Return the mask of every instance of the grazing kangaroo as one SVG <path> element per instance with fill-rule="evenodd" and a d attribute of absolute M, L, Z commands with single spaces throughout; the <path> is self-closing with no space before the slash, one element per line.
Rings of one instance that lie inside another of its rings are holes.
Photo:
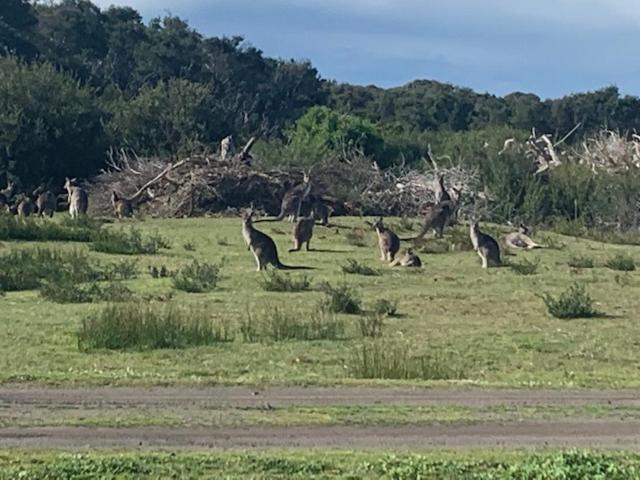
<path fill-rule="evenodd" d="M 70 179 L 66 176 L 64 187 L 67 192 L 68 196 L 69 211 L 70 215 L 73 219 L 77 219 L 81 214 L 86 215 L 88 207 L 88 194 L 83 188 L 75 184 L 76 179 Z"/>
<path fill-rule="evenodd" d="M 401 241 L 417 241 L 426 235 L 429 230 L 433 230 L 436 238 L 442 238 L 444 230 L 449 223 L 454 213 L 454 207 L 451 201 L 447 201 L 439 204 L 428 203 L 428 208 L 421 231 L 416 236 L 407 238 L 402 238 Z"/>
<path fill-rule="evenodd" d="M 257 265 L 257 271 L 265 270 L 267 265 L 271 265 L 279 269 L 289 270 L 298 269 L 309 269 L 309 267 L 295 266 L 290 266 L 282 264 L 279 259 L 276 245 L 272 238 L 263 232 L 256 230 L 252 223 L 253 207 L 243 215 L 243 221 L 242 230 L 243 236 L 248 248 L 254 255 Z"/>
<path fill-rule="evenodd" d="M 478 222 L 472 222 L 470 225 L 470 238 L 474 249 L 478 254 L 482 260 L 482 268 L 487 268 L 490 266 L 501 266 L 500 248 L 496 240 L 491 236 L 480 231 Z"/>
<path fill-rule="evenodd" d="M 393 261 L 391 264 L 391 267 L 399 265 L 405 267 L 421 267 L 422 265 L 421 259 L 415 254 L 411 248 L 408 248 L 405 253 L 405 254 Z"/>
<path fill-rule="evenodd" d="M 369 225 L 376 231 L 378 238 L 378 243 L 381 255 L 381 260 L 391 262 L 393 261 L 400 247 L 400 239 L 396 234 L 384 225 L 382 216 L 376 222 Z"/>
<path fill-rule="evenodd" d="M 35 210 L 35 206 L 32 200 L 25 194 L 21 194 L 18 199 L 17 208 L 17 212 L 18 216 L 25 218 L 33 214 Z"/>
<path fill-rule="evenodd" d="M 35 202 L 38 216 L 41 217 L 45 215 L 52 217 L 57 208 L 57 199 L 55 195 L 49 190 L 45 190 L 45 186 L 40 186 L 33 192 L 33 196 L 37 199 Z"/>
<path fill-rule="evenodd" d="M 114 213 L 116 217 L 120 219 L 125 218 L 130 218 L 133 214 L 133 205 L 130 199 L 125 198 L 125 197 L 120 195 L 114 190 L 111 195 L 111 202 L 114 209 Z"/>
<path fill-rule="evenodd" d="M 542 246 L 534 242 L 529 236 L 530 231 L 526 226 L 521 223 L 519 227 L 518 232 L 514 232 L 510 233 L 505 236 L 505 243 L 509 248 L 518 249 L 527 249 L 542 248 Z"/>
<path fill-rule="evenodd" d="M 323 201 L 321 197 L 314 196 L 312 200 L 312 206 L 311 211 L 313 216 L 315 220 L 319 221 L 319 224 L 323 226 L 328 226 L 329 222 L 328 220 L 330 215 L 331 211 L 330 207 L 326 205 Z"/>
<path fill-rule="evenodd" d="M 299 251 L 304 243 L 306 246 L 306 250 L 310 251 L 310 241 L 312 237 L 315 220 L 313 214 L 306 217 L 299 217 L 294 227 L 293 232 L 294 247 L 288 251 L 290 252 Z"/>

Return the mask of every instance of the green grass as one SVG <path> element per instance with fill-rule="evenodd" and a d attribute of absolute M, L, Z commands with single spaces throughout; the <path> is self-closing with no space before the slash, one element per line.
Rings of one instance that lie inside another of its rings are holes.
<path fill-rule="evenodd" d="M 257 225 L 277 242 L 283 263 L 309 265 L 315 269 L 305 273 L 314 285 L 326 282 L 336 286 L 346 279 L 341 267 L 348 258 L 385 272 L 380 276 L 346 275 L 349 285 L 358 291 L 365 311 L 381 298 L 397 300 L 402 316 L 386 319 L 383 337 L 401 335 L 410 343 L 413 356 L 422 356 L 433 350 L 461 352 L 466 368 L 464 382 L 484 386 L 561 387 L 640 387 L 638 348 L 640 324 L 637 320 L 640 285 L 632 271 L 624 287 L 614 280 L 621 273 L 604 267 L 606 260 L 620 253 L 638 259 L 640 247 L 602 243 L 540 232 L 566 248 L 536 250 L 540 263 L 536 275 L 521 276 L 506 268 L 482 271 L 474 251 L 456 251 L 423 257 L 426 266 L 419 276 L 405 269 L 391 269 L 379 260 L 374 231 L 365 231 L 366 248 L 346 242 L 344 228 L 319 229 L 314 239 L 317 251 L 288 254 L 289 228 L 278 223 Z M 105 304 L 59 304 L 42 299 L 37 290 L 11 291 L 0 297 L 0 382 L 31 382 L 57 384 L 199 384 L 216 383 L 261 384 L 410 383 L 457 384 L 460 380 L 369 380 L 356 378 L 345 365 L 362 338 L 354 315 L 337 314 L 345 323 L 344 338 L 337 341 L 259 342 L 248 347 L 237 332 L 248 311 L 257 312 L 276 302 L 294 311 L 310 311 L 325 297 L 321 291 L 267 292 L 258 287 L 261 274 L 255 271 L 255 261 L 241 238 L 239 219 L 159 219 L 133 220 L 133 225 L 145 236 L 157 233 L 178 248 L 125 257 L 135 263 L 136 277 L 123 282 L 138 297 L 160 302 L 172 291 L 172 301 L 186 307 L 206 304 L 212 317 L 227 320 L 236 333 L 234 342 L 186 348 L 145 351 L 127 350 L 114 354 L 103 349 L 86 353 L 78 351 L 76 334 L 84 318 Z M 173 272 L 194 259 L 218 265 L 226 258 L 223 275 L 212 292 L 195 295 L 173 290 L 171 278 L 153 278 L 146 273 L 150 267 L 164 265 Z M 585 285 L 597 310 L 608 314 L 604 318 L 566 321 L 551 317 L 537 294 L 545 291 L 556 297 L 577 281 Z M 121 261 L 122 256 L 90 251 L 74 242 L 0 242 L 0 256 L 18 248 L 40 247 L 72 252 L 81 247 L 94 263 L 103 266 Z M 581 270 L 568 267 L 569 259 L 578 256 L 592 258 L 597 268 Z M 363 219 L 340 218 L 339 225 L 360 226 Z M 199 245 L 195 254 L 181 248 L 187 241 Z M 467 228 L 461 225 L 455 236 L 462 237 Z M 103 229 L 118 231 L 118 226 L 104 224 Z M 223 249 L 219 244 L 220 237 L 228 240 Z"/>
<path fill-rule="evenodd" d="M 278 478 L 309 479 L 350 479 L 359 478 L 382 479 L 463 478 L 470 480 L 495 480 L 544 478 L 550 480 L 570 480 L 604 478 L 615 480 L 637 478 L 640 474 L 640 455 L 632 453 L 573 450 L 558 452 L 486 451 L 457 453 L 440 451 L 418 454 L 398 453 L 317 451 L 307 452 L 273 451 L 257 453 L 230 452 L 194 453 L 187 452 L 159 453 L 30 453 L 15 451 L 0 451 L 0 479 L 22 478 L 27 480 L 45 478 L 62 478 L 69 479 L 94 478 L 144 479 L 157 478 L 184 478 L 267 479 Z"/>

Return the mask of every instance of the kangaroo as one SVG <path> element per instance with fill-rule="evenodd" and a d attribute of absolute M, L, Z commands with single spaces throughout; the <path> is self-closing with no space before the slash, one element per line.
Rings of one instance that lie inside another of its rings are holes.
<path fill-rule="evenodd" d="M 38 216 L 41 217 L 45 215 L 52 217 L 57 208 L 57 198 L 51 191 L 47 190 L 42 186 L 41 186 L 34 190 L 33 195 L 36 199 L 35 203 Z"/>
<path fill-rule="evenodd" d="M 307 199 L 311 191 L 311 183 L 308 175 L 304 173 L 303 183 L 296 186 L 287 191 L 283 197 L 281 204 L 281 208 L 280 212 L 276 217 L 268 219 L 263 219 L 255 220 L 254 223 L 265 222 L 271 222 L 280 221 L 287 217 L 288 217 L 288 221 L 293 222 L 296 218 L 296 213 L 299 209 L 300 204 Z"/>
<path fill-rule="evenodd" d="M 299 251 L 304 243 L 306 246 L 306 250 L 310 252 L 310 241 L 312 237 L 315 220 L 313 214 L 306 217 L 299 217 L 294 227 L 293 232 L 294 247 L 288 251 L 291 252 Z"/>
<path fill-rule="evenodd" d="M 130 199 L 125 198 L 125 197 L 120 195 L 114 190 L 111 195 L 111 200 L 114 211 L 115 216 L 120 219 L 125 218 L 130 218 L 133 214 L 133 205 Z"/>
<path fill-rule="evenodd" d="M 444 175 L 439 175 L 434 189 L 435 195 L 436 203 L 439 204 L 443 202 L 449 202 L 452 200 L 450 196 L 445 187 L 444 180 Z"/>
<path fill-rule="evenodd" d="M 482 261 L 482 268 L 487 268 L 490 266 L 501 266 L 500 247 L 493 237 L 480 231 L 478 222 L 472 222 L 470 225 L 470 238 L 474 249 L 478 254 Z"/>
<path fill-rule="evenodd" d="M 0 204 L 7 205 L 9 204 L 10 200 L 14 193 L 15 189 L 15 184 L 12 180 L 7 182 L 7 187 L 3 189 L 0 189 Z"/>
<path fill-rule="evenodd" d="M 399 265 L 405 267 L 421 267 L 422 265 L 421 259 L 415 254 L 411 248 L 408 248 L 405 253 L 405 254 L 393 261 L 391 264 L 392 267 Z"/>
<path fill-rule="evenodd" d="M 35 207 L 33 202 L 26 194 L 21 194 L 18 199 L 17 208 L 17 212 L 18 216 L 25 218 L 29 216 L 34 213 Z"/>
<path fill-rule="evenodd" d="M 451 201 L 447 201 L 437 204 L 429 203 L 428 208 L 421 231 L 416 236 L 407 238 L 401 238 L 402 241 L 417 241 L 426 235 L 429 230 L 433 230 L 436 238 L 442 238 L 444 230 L 451 220 L 454 213 L 454 207 Z"/>
<path fill-rule="evenodd" d="M 289 270 L 298 269 L 309 269 L 309 267 L 295 266 L 290 266 L 282 264 L 279 259 L 276 245 L 272 238 L 266 234 L 254 228 L 252 220 L 253 210 L 251 207 L 243 216 L 242 233 L 248 248 L 254 255 L 257 265 L 257 272 L 266 269 L 267 265 L 271 265 L 279 269 Z"/>
<path fill-rule="evenodd" d="M 384 226 L 382 216 L 374 224 L 370 224 L 373 230 L 375 230 L 378 236 L 378 243 L 381 255 L 381 260 L 391 262 L 393 261 L 400 247 L 400 238 L 392 231 Z"/>
<path fill-rule="evenodd" d="M 69 214 L 73 219 L 77 219 L 81 214 L 86 215 L 88 207 L 88 194 L 83 188 L 75 184 L 76 179 L 70 179 L 66 176 L 64 187 L 68 194 Z"/>
<path fill-rule="evenodd" d="M 518 232 L 514 232 L 510 233 L 505 236 L 505 243 L 509 248 L 518 249 L 527 249 L 542 248 L 542 246 L 534 242 L 529 236 L 530 231 L 526 226 L 521 223 L 519 227 Z"/>
<path fill-rule="evenodd" d="M 312 214 L 315 220 L 319 221 L 319 224 L 323 226 L 328 226 L 329 222 L 328 220 L 330 215 L 331 211 L 330 207 L 326 205 L 320 197 L 314 197 L 312 201 Z"/>

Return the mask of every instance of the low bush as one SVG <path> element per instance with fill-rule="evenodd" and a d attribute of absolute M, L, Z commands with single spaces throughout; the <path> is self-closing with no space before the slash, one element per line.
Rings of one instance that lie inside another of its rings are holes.
<path fill-rule="evenodd" d="M 271 292 L 295 292 L 306 291 L 310 289 L 311 282 L 306 275 L 297 276 L 282 273 L 274 269 L 263 272 L 259 283 L 263 290 Z"/>
<path fill-rule="evenodd" d="M 341 268 L 344 273 L 353 274 L 357 274 L 367 276 L 377 276 L 381 275 L 381 271 L 363 264 L 352 258 L 348 258 L 345 264 L 342 265 Z"/>
<path fill-rule="evenodd" d="M 212 291 L 216 287 L 220 274 L 220 269 L 219 265 L 212 264 L 204 262 L 202 264 L 195 259 L 191 264 L 183 266 L 175 274 L 172 279 L 173 285 L 176 289 L 191 293 L 200 293 Z"/>
<path fill-rule="evenodd" d="M 636 267 L 634 260 L 630 256 L 620 253 L 608 259 L 605 264 L 606 267 L 613 270 L 629 272 L 627 271 L 635 271 Z"/>
<path fill-rule="evenodd" d="M 383 298 L 379 298 L 374 302 L 373 307 L 373 311 L 376 315 L 389 316 L 394 316 L 398 315 L 398 304 L 397 300 L 390 300 Z"/>
<path fill-rule="evenodd" d="M 337 318 L 322 311 L 317 310 L 311 313 L 287 310 L 277 307 L 264 310 L 258 319 L 248 312 L 246 318 L 240 325 L 240 331 L 245 342 L 256 343 L 254 342 L 298 340 L 306 341 L 317 340 L 336 340 L 342 338 L 344 334 L 344 322 Z"/>
<path fill-rule="evenodd" d="M 374 340 L 372 341 L 365 341 L 353 349 L 348 365 L 352 375 L 357 378 L 366 379 L 428 380 L 444 380 L 465 378 L 464 370 L 460 365 L 458 355 L 448 354 L 434 350 L 430 355 L 414 356 L 410 354 L 411 348 L 406 342 L 383 340 Z"/>
<path fill-rule="evenodd" d="M 77 334 L 78 346 L 80 350 L 85 352 L 97 349 L 122 350 L 143 350 L 173 348 L 182 348 L 234 341 L 227 321 L 213 319 L 205 307 L 180 307 L 173 304 L 147 304 L 140 302 L 107 305 L 99 311 L 84 318 Z"/>
<path fill-rule="evenodd" d="M 127 231 L 123 229 L 118 230 L 106 229 L 102 229 L 95 234 L 91 246 L 93 250 L 104 253 L 113 254 L 133 255 L 138 254 L 155 254 L 162 248 L 170 248 L 170 245 L 164 238 L 157 234 L 143 236 L 141 232 L 134 227 Z"/>
<path fill-rule="evenodd" d="M 111 263 L 104 266 L 103 269 L 105 279 L 110 280 L 128 280 L 136 277 L 138 270 L 138 261 L 134 259 L 121 259 L 120 261 Z"/>
<path fill-rule="evenodd" d="M 95 282 L 88 284 L 78 284 L 66 277 L 63 277 L 59 280 L 51 281 L 44 281 L 40 288 L 40 295 L 46 300 L 58 303 L 84 303 L 107 302 L 124 302 L 133 299 L 133 292 L 123 284 L 119 282 L 110 282 L 103 284 Z"/>
<path fill-rule="evenodd" d="M 569 259 L 568 264 L 569 267 L 583 269 L 594 268 L 594 261 L 592 258 L 583 256 L 574 256 Z"/>
<path fill-rule="evenodd" d="M 596 317 L 602 315 L 593 307 L 593 301 L 583 285 L 575 284 L 556 298 L 547 293 L 540 296 L 547 307 L 549 313 L 553 316 L 560 319 L 583 318 L 587 318 Z"/>
<path fill-rule="evenodd" d="M 333 286 L 328 283 L 324 283 L 320 285 L 320 289 L 325 293 L 325 299 L 320 303 L 320 308 L 327 311 L 335 313 L 356 314 L 362 312 L 361 304 L 361 300 L 357 292 L 345 282 Z"/>
<path fill-rule="evenodd" d="M 540 264 L 540 259 L 538 258 L 532 261 L 528 259 L 524 258 L 519 262 L 509 262 L 509 266 L 511 270 L 515 273 L 519 275 L 533 275 L 537 273 L 537 270 Z"/>
<path fill-rule="evenodd" d="M 101 227 L 101 223 L 94 221 L 72 221 L 70 218 L 65 221 L 59 222 L 35 217 L 21 218 L 16 216 L 0 214 L 0 240 L 45 241 L 91 242 L 96 233 Z"/>

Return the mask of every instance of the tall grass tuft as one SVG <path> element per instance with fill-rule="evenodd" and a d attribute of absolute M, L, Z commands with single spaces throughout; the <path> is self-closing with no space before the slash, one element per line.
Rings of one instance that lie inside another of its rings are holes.
<path fill-rule="evenodd" d="M 357 323 L 362 336 L 365 337 L 370 337 L 374 338 L 382 336 L 382 330 L 384 325 L 383 316 L 379 314 L 374 313 L 370 313 L 365 315 L 359 316 Z"/>
<path fill-rule="evenodd" d="M 533 275 L 537 273 L 537 270 L 540 264 L 540 258 L 536 258 L 536 259 L 532 261 L 528 259 L 524 258 L 519 262 L 510 262 L 509 265 L 510 269 L 515 273 L 519 275 Z"/>
<path fill-rule="evenodd" d="M 46 300 L 58 303 L 83 303 L 106 302 L 124 302 L 133 299 L 133 292 L 123 284 L 119 282 L 109 282 L 104 284 L 95 282 L 88 284 L 78 284 L 66 276 L 54 281 L 44 281 L 40 288 L 40 295 Z"/>
<path fill-rule="evenodd" d="M 569 267 L 581 269 L 587 269 L 594 268 L 594 261 L 592 258 L 584 256 L 574 256 L 569 259 L 568 264 Z"/>
<path fill-rule="evenodd" d="M 195 259 L 191 264 L 186 265 L 179 269 L 173 277 L 172 282 L 176 289 L 191 293 L 199 293 L 208 292 L 214 290 L 219 279 L 221 266 L 204 262 L 202 264 Z"/>
<path fill-rule="evenodd" d="M 319 310 L 314 311 L 310 313 L 290 310 L 275 307 L 263 311 L 257 319 L 252 313 L 248 312 L 245 320 L 241 322 L 240 331 L 245 342 L 252 343 L 270 341 L 277 342 L 291 340 L 311 341 L 316 340 L 337 340 L 343 337 L 345 328 L 343 321 L 334 316 Z"/>
<path fill-rule="evenodd" d="M 363 264 L 352 258 L 348 258 L 345 264 L 342 265 L 341 268 L 344 273 L 351 274 L 356 274 L 366 276 L 377 276 L 381 275 L 381 271 Z"/>
<path fill-rule="evenodd" d="M 297 292 L 309 290 L 311 284 L 309 278 L 305 275 L 298 276 L 283 274 L 274 269 L 264 271 L 259 283 L 263 290 L 271 292 Z"/>
<path fill-rule="evenodd" d="M 228 322 L 212 318 L 205 307 L 180 307 L 173 304 L 159 305 L 151 305 L 138 302 L 109 305 L 97 312 L 84 318 L 77 334 L 78 346 L 80 351 L 86 352 L 98 349 L 121 350 L 143 350 L 192 347 L 234 341 Z"/>
<path fill-rule="evenodd" d="M 354 377 L 364 379 L 430 380 L 438 380 L 461 379 L 465 378 L 465 373 L 459 361 L 459 356 L 438 351 L 433 351 L 430 355 L 414 356 L 410 354 L 411 347 L 405 342 L 382 340 L 375 340 L 371 341 L 364 341 L 353 348 L 349 362 L 349 369 Z"/>
<path fill-rule="evenodd" d="M 104 253 L 113 254 L 133 255 L 138 254 L 155 254 L 162 248 L 170 248 L 170 244 L 162 237 L 158 234 L 143 236 L 139 229 L 132 228 L 127 231 L 123 229 L 117 230 L 111 230 L 103 229 L 95 233 L 91 247 L 93 250 Z"/>
<path fill-rule="evenodd" d="M 345 282 L 343 282 L 335 286 L 328 283 L 324 283 L 320 285 L 320 289 L 325 293 L 325 299 L 320 303 L 320 308 L 327 311 L 335 313 L 356 314 L 362 312 L 361 300 L 356 290 Z"/>
<path fill-rule="evenodd" d="M 547 307 L 549 313 L 553 316 L 560 319 L 583 318 L 591 318 L 603 315 L 593 307 L 593 301 L 583 285 L 579 284 L 574 284 L 566 291 L 556 298 L 547 293 L 540 296 Z"/>

